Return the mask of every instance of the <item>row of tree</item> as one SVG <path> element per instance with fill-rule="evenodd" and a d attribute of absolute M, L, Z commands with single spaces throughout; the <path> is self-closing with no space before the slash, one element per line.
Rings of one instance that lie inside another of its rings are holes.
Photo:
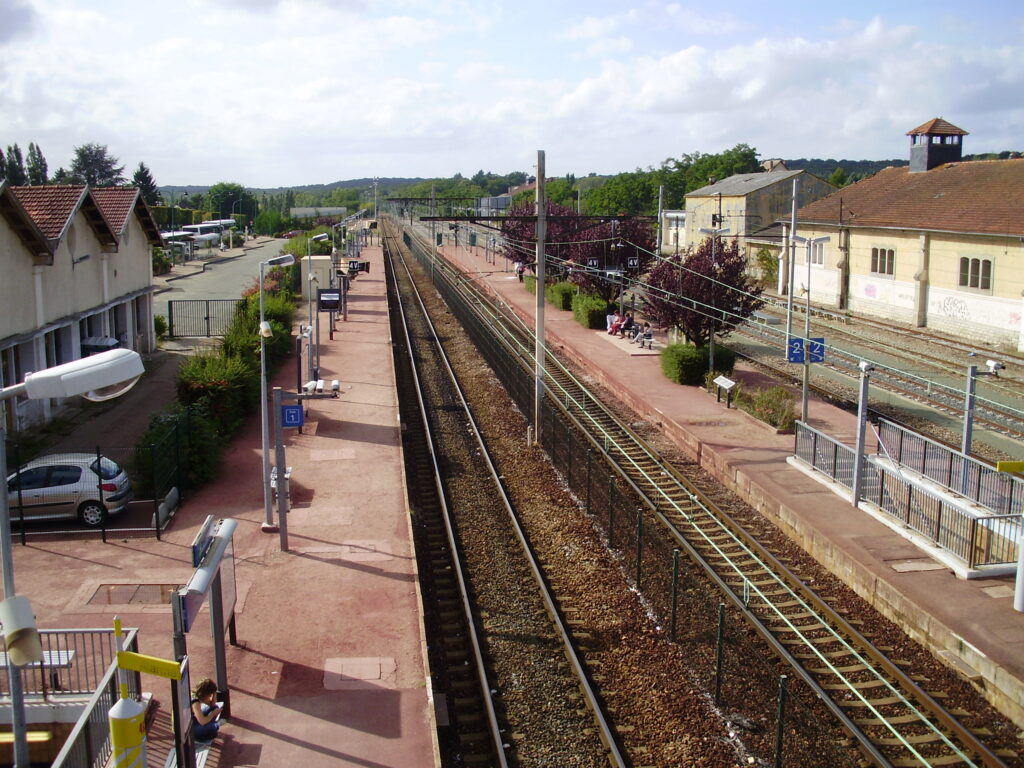
<path fill-rule="evenodd" d="M 75 147 L 72 162 L 68 169 L 58 168 L 51 176 L 48 172 L 48 165 L 38 144 L 30 142 L 28 146 L 27 157 L 23 157 L 21 149 L 17 143 L 7 146 L 6 153 L 0 148 L 0 181 L 4 181 L 13 186 L 87 184 L 94 187 L 120 186 L 129 182 L 124 175 L 124 166 L 119 164 L 118 158 L 111 155 L 105 145 L 89 143 Z M 159 201 L 159 191 L 150 171 L 144 163 L 140 162 L 131 179 L 131 184 L 138 187 L 149 205 L 156 205 Z"/>

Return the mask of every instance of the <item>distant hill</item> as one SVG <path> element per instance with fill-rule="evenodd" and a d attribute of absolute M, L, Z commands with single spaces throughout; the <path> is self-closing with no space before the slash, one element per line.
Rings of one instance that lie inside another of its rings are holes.
<path fill-rule="evenodd" d="M 246 187 L 250 192 L 273 194 L 287 191 L 321 193 L 337 188 L 372 188 L 373 178 L 361 178 L 363 179 L 342 180 L 329 183 L 287 187 L 266 188 Z M 178 199 L 183 193 L 192 194 L 197 193 L 206 194 L 210 188 L 210 185 L 203 186 L 199 185 L 160 185 L 159 190 L 166 200 L 172 196 Z M 378 178 L 378 192 L 382 194 L 386 191 L 423 181 L 422 178 L 388 178 Z"/>
<path fill-rule="evenodd" d="M 822 179 L 827 179 L 839 166 L 844 169 L 848 177 L 865 178 L 874 174 L 887 167 L 894 166 L 908 166 L 910 161 L 897 159 L 887 160 L 857 160 L 811 159 L 801 158 L 793 160 L 784 160 L 787 167 L 792 170 L 804 170 Z"/>

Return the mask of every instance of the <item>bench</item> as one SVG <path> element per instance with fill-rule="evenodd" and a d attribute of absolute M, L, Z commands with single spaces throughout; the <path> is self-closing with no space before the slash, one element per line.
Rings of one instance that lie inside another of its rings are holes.
<path fill-rule="evenodd" d="M 49 679 L 51 690 L 61 690 L 59 673 L 61 669 L 70 669 L 75 656 L 75 650 L 58 650 L 56 651 L 44 651 L 42 660 L 24 665 L 23 669 L 41 669 L 50 671 Z M 0 669 L 6 669 L 9 665 L 8 653 L 0 651 Z M 45 694 L 45 680 L 44 682 L 44 696 Z"/>
<path fill-rule="evenodd" d="M 195 768 L 204 768 L 209 756 L 209 752 L 212 742 L 206 742 L 194 741 L 195 757 L 196 757 Z M 164 768 L 176 768 L 177 764 L 177 755 L 176 750 L 173 746 L 164 762 Z M 215 703 L 223 713 L 224 704 L 221 700 Z M 221 713 L 218 713 L 216 720 L 221 720 Z"/>

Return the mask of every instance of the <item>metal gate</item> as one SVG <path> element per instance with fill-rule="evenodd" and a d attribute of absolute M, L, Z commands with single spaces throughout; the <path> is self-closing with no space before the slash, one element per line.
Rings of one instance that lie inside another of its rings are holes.
<path fill-rule="evenodd" d="M 231 322 L 239 306 L 244 303 L 244 299 L 220 299 L 206 300 L 197 299 L 193 300 L 172 300 L 168 302 L 168 332 L 171 337 L 223 336 Z"/>

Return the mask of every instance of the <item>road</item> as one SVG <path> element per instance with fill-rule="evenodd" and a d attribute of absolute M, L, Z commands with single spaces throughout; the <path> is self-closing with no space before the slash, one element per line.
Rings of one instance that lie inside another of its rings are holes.
<path fill-rule="evenodd" d="M 279 254 L 283 241 L 273 240 L 244 251 L 241 256 L 234 256 L 221 260 L 215 259 L 208 262 L 205 271 L 186 277 L 174 280 L 169 283 L 171 289 L 154 296 L 154 314 L 168 317 L 167 306 L 169 300 L 200 299 L 237 299 L 246 288 L 258 281 L 259 263 Z"/>

